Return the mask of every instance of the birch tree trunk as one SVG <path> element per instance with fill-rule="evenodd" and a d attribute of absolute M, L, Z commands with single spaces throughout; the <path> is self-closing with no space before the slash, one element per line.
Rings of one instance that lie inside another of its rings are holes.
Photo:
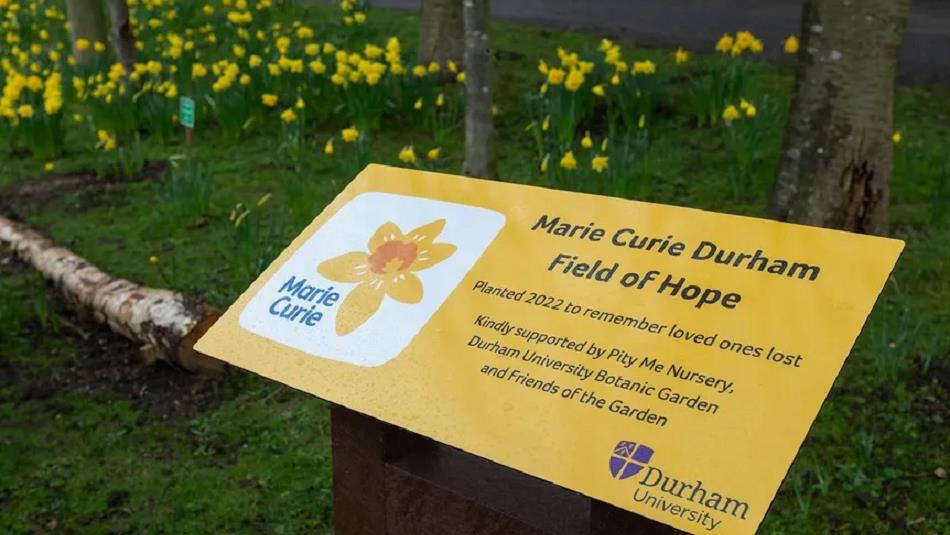
<path fill-rule="evenodd" d="M 0 243 L 8 244 L 18 257 L 29 263 L 57 286 L 72 306 L 101 323 L 107 324 L 112 331 L 140 344 L 148 362 L 158 358 L 190 371 L 214 375 L 223 372 L 224 362 L 194 351 L 193 345 L 217 319 L 217 314 L 208 314 L 199 303 L 173 291 L 145 287 L 126 280 L 113 278 L 81 257 L 62 247 L 33 229 L 0 216 Z"/>
<path fill-rule="evenodd" d="M 128 5 L 126 0 L 107 0 L 110 15 L 112 32 L 111 33 L 118 61 L 124 66 L 127 73 L 131 73 L 136 56 L 135 40 L 132 31 Z"/>
<path fill-rule="evenodd" d="M 465 125 L 465 154 L 462 174 L 484 178 L 496 178 L 496 167 L 493 143 L 494 139 L 491 88 L 491 51 L 488 39 L 489 0 L 461 0 L 463 7 L 463 15 L 465 31 L 465 58 L 466 90 Z"/>
<path fill-rule="evenodd" d="M 779 220 L 883 235 L 888 229 L 889 181 L 893 164 L 892 140 L 895 68 L 911 0 L 804 0 L 800 49 L 794 92 L 780 161 L 768 208 L 769 216 Z"/>
<path fill-rule="evenodd" d="M 425 65 L 435 60 L 442 66 L 449 60 L 461 62 L 464 56 L 464 50 L 462 0 L 422 0 L 420 27 L 419 61 Z"/>
<path fill-rule="evenodd" d="M 92 44 L 96 42 L 106 42 L 105 19 L 101 0 L 66 0 L 67 15 L 70 26 L 70 30 L 73 47 L 73 53 L 79 65 L 88 65 L 96 60 L 97 54 L 93 49 Z M 90 46 L 85 50 L 77 50 L 76 43 L 80 38 L 88 41 Z"/>

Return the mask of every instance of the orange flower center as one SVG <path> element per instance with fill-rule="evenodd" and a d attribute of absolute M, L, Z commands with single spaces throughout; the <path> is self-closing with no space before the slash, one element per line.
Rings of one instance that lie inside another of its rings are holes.
<path fill-rule="evenodd" d="M 370 270 L 375 273 L 382 274 L 405 270 L 411 266 L 418 256 L 418 249 L 417 244 L 411 242 L 391 241 L 381 245 L 370 255 L 369 260 Z"/>

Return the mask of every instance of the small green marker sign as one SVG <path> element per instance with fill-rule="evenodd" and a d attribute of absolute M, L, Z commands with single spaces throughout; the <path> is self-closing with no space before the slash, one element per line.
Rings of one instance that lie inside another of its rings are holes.
<path fill-rule="evenodd" d="M 180 125 L 193 130 L 195 122 L 195 104 L 193 98 L 182 96 L 179 102 L 180 105 L 179 110 Z"/>

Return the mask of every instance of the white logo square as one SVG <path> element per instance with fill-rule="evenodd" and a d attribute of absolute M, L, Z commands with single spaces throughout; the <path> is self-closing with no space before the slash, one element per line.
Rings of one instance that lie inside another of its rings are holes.
<path fill-rule="evenodd" d="M 402 195 L 371 192 L 356 196 L 320 227 L 276 272 L 253 297 L 240 315 L 240 325 L 249 331 L 312 355 L 362 366 L 380 366 L 400 354 L 462 280 L 505 224 L 505 217 L 501 213 L 478 207 Z"/>

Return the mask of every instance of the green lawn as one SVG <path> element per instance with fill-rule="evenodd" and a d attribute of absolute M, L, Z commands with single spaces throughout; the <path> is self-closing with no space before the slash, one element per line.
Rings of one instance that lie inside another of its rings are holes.
<path fill-rule="evenodd" d="M 217 386 L 160 366 L 142 371 L 128 361 L 136 349 L 75 318 L 40 278 L 1 255 L 0 266 L 0 532 L 180 533 L 331 532 L 329 416 L 324 402 L 235 369 Z M 760 531 L 771 534 L 950 533 L 950 489 L 937 469 L 949 467 L 950 237 L 948 226 L 950 139 L 950 89 L 903 87 L 898 89 L 896 128 L 902 132 L 892 190 L 892 235 L 907 241 L 907 248 L 834 387 Z M 195 151 L 214 170 L 209 207 L 194 209 L 202 185 L 166 179 L 131 183 L 7 206 L 110 273 L 156 286 L 171 286 L 220 308 L 227 306 L 310 219 L 353 177 L 321 152 L 325 140 L 346 125 L 341 118 L 307 134 L 312 143 L 298 174 L 276 155 L 277 120 L 236 142 L 199 119 Z M 761 215 L 777 159 L 792 79 L 788 69 L 755 63 L 752 67 L 750 96 L 768 101 L 760 147 L 765 156 L 754 168 L 752 183 L 737 196 L 730 180 L 731 159 L 722 127 L 698 128 L 676 105 L 687 81 L 672 77 L 651 134 L 650 163 L 638 196 L 653 201 L 747 215 Z M 580 50 L 596 48 L 598 36 L 498 23 L 491 28 L 496 60 L 500 175 L 504 180 L 539 183 L 533 139 L 523 129 L 531 120 L 524 96 L 536 90 L 538 57 L 551 59 L 557 46 Z M 394 165 L 402 145 L 433 146 L 430 131 L 389 118 L 372 143 L 372 160 Z M 42 175 L 41 164 L 21 154 L 0 152 L 0 186 Z M 402 12 L 372 11 L 373 22 L 399 35 L 408 50 L 415 41 L 416 16 Z M 461 165 L 461 131 L 456 127 L 445 143 L 437 169 L 456 173 Z M 79 148 L 57 161 L 57 172 L 90 169 L 96 155 Z M 318 21 L 331 15 L 325 8 L 295 8 L 286 16 Z M 237 231 L 227 218 L 237 202 L 253 211 Z M 636 56 L 653 58 L 662 69 L 672 63 L 669 50 L 639 50 Z M 150 158 L 159 161 L 183 150 L 178 144 L 170 148 L 148 145 Z M 701 69 L 714 59 L 696 56 L 690 68 Z M 267 193 L 273 196 L 261 208 L 255 203 Z M 108 362 L 123 364 L 111 375 Z M 89 144 L 74 134 L 76 146 Z"/>

